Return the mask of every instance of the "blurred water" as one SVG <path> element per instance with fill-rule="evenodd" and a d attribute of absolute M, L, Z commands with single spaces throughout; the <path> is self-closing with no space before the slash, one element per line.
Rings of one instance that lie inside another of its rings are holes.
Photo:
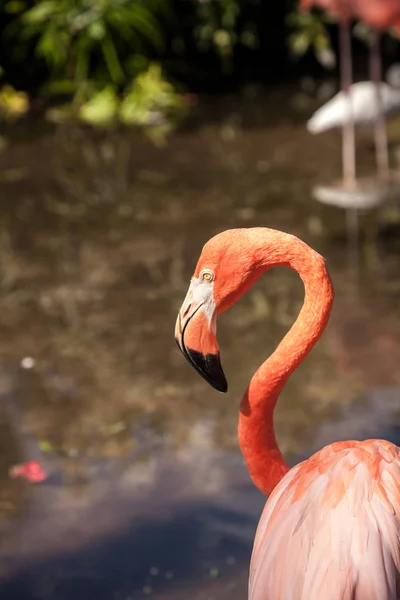
<path fill-rule="evenodd" d="M 265 499 L 252 486 L 237 447 L 236 429 L 239 400 L 254 369 L 270 353 L 296 317 L 302 301 L 303 288 L 295 274 L 283 268 L 268 272 L 234 308 L 220 318 L 218 334 L 230 392 L 224 396 L 209 388 L 184 361 L 175 344 L 173 333 L 175 319 L 203 242 L 226 227 L 264 225 L 296 233 L 327 257 L 336 291 L 335 307 L 327 332 L 287 386 L 277 408 L 275 421 L 280 444 L 292 464 L 333 439 L 385 437 L 397 442 L 400 420 L 397 404 L 400 373 L 399 234 L 388 206 L 380 212 L 381 236 L 376 242 L 376 212 L 361 217 L 363 237 L 359 283 L 348 271 L 344 212 L 318 204 L 310 197 L 313 184 L 331 182 L 340 174 L 340 141 L 335 133 L 313 139 L 304 131 L 302 120 L 274 97 L 255 104 L 229 99 L 209 113 L 213 118 L 174 137 L 166 148 L 156 148 L 136 135 L 96 134 L 64 128 L 40 136 L 22 128 L 0 156 L 0 334 L 1 375 L 0 380 L 0 593 L 7 599 L 151 598 L 237 599 L 245 597 L 252 540 Z M 32 459 L 41 461 L 50 478 L 37 486 L 7 477 L 10 465 Z M 371 171 L 374 151 L 366 142 L 361 153 L 361 172 Z"/>

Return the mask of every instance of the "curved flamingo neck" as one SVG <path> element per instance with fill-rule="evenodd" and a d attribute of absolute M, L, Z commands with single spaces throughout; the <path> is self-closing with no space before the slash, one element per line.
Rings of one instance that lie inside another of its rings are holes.
<path fill-rule="evenodd" d="M 276 442 L 273 423 L 273 412 L 280 393 L 291 374 L 311 350 L 320 337 L 328 322 L 333 298 L 333 289 L 323 258 L 303 242 L 294 236 L 266 229 L 263 236 L 260 232 L 253 257 L 254 269 L 260 274 L 271 267 L 281 265 L 288 266 L 297 271 L 303 281 L 305 289 L 304 303 L 296 321 L 271 356 L 261 365 L 252 378 L 241 403 L 239 421 L 239 442 L 253 482 L 264 494 L 269 494 L 289 469 Z"/>

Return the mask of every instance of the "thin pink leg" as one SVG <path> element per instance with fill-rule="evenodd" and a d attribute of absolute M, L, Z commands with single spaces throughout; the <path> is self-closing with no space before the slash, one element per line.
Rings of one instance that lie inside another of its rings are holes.
<path fill-rule="evenodd" d="M 371 48 L 370 55 L 370 75 L 375 87 L 376 102 L 378 107 L 377 116 L 375 121 L 374 132 L 376 152 L 376 158 L 378 175 L 386 178 L 389 174 L 389 162 L 388 145 L 386 125 L 383 109 L 380 87 L 382 79 L 382 73 L 380 51 L 380 34 L 377 32 Z"/>
<path fill-rule="evenodd" d="M 356 162 L 355 131 L 354 122 L 352 116 L 352 107 L 349 89 L 352 84 L 352 65 L 351 34 L 350 27 L 348 22 L 341 22 L 340 27 L 340 51 L 341 73 L 341 89 L 347 96 L 347 108 L 348 118 L 344 124 L 342 130 L 342 162 L 343 178 L 345 186 L 355 186 L 356 182 Z"/>

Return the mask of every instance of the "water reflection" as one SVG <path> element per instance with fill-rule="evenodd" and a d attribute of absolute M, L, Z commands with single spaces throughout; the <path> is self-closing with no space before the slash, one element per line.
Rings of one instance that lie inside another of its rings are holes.
<path fill-rule="evenodd" d="M 355 185 L 346 185 L 341 181 L 328 185 L 320 185 L 314 186 L 312 191 L 314 199 L 323 204 L 333 206 L 346 211 L 346 222 L 349 266 L 350 276 L 358 280 L 360 275 L 359 270 L 359 249 L 361 240 L 359 219 L 359 215 L 374 209 L 377 211 L 389 203 L 393 203 L 395 212 L 398 216 L 399 209 L 400 175 L 396 171 L 385 177 L 370 176 L 358 179 Z M 375 253 L 375 262 L 381 262 L 379 255 L 379 228 L 386 220 L 381 212 L 377 212 L 371 226 L 371 221 L 368 233 L 369 249 Z"/>
<path fill-rule="evenodd" d="M 210 587 L 215 579 L 222 580 L 239 571 L 245 572 L 252 538 L 263 499 L 255 494 L 244 467 L 236 454 L 228 455 L 208 450 L 204 435 L 204 424 L 194 425 L 191 443 L 172 458 L 156 452 L 142 463 L 133 461 L 123 466 L 115 461 L 85 463 L 85 479 L 78 485 L 65 477 L 62 486 L 47 484 L 36 487 L 24 517 L 11 528 L 3 528 L 7 538 L 0 548 L 5 582 L 2 591 L 8 597 L 70 598 L 72 593 L 81 599 L 95 594 L 100 598 L 125 597 L 183 589 L 194 581 L 200 586 Z M 197 450 L 195 440 L 200 434 L 202 442 Z"/>
<path fill-rule="evenodd" d="M 311 142 L 302 124 L 294 126 L 289 112 L 265 128 L 265 104 L 238 119 L 219 117 L 195 131 L 178 134 L 166 149 L 153 148 L 144 140 L 119 134 L 90 136 L 85 132 L 60 129 L 55 135 L 13 142 L 2 156 L 2 193 L 14 201 L 1 205 L 0 258 L 0 331 L 1 335 L 0 472 L 0 590 L 6 598 L 143 598 L 244 598 L 252 540 L 264 500 L 251 484 L 237 448 L 237 415 L 239 400 L 255 367 L 270 353 L 296 317 L 304 295 L 298 276 L 284 268 L 267 273 L 219 322 L 219 342 L 230 391 L 225 397 L 209 388 L 181 358 L 173 338 L 174 321 L 202 243 L 226 227 L 262 225 L 285 229 L 301 236 L 327 257 L 336 289 L 336 306 L 326 334 L 287 386 L 278 407 L 275 420 L 280 444 L 292 463 L 333 439 L 389 435 L 398 421 L 395 397 L 400 332 L 398 250 L 389 238 L 384 240 L 385 267 L 379 280 L 367 262 L 361 266 L 364 294 L 354 297 L 344 270 L 346 259 L 342 220 L 335 210 L 312 202 L 309 192 L 315 179 L 330 180 L 336 170 L 337 136 Z M 50 474 L 49 480 L 36 486 L 7 478 L 11 464 L 39 459 Z M 22 359 L 32 357 L 31 369 L 21 368 Z M 241 108 L 231 104 L 234 115 Z M 368 166 L 369 155 L 360 156 Z"/>

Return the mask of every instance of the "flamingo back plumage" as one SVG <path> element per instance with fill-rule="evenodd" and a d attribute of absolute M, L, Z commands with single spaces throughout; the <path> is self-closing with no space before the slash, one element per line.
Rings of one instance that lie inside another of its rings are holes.
<path fill-rule="evenodd" d="M 342 91 L 337 94 L 315 112 L 309 120 L 307 124 L 308 131 L 313 134 L 318 134 L 336 127 L 340 127 L 349 122 L 353 119 L 356 125 L 367 126 L 373 126 L 376 120 L 378 107 L 376 101 L 376 95 L 374 84 L 370 82 L 358 82 L 351 86 L 349 92 L 352 110 L 349 114 L 348 108 L 346 94 Z M 384 114 L 388 116 L 394 112 L 400 109 L 400 91 L 383 82 L 380 85 L 381 102 Z"/>
<path fill-rule="evenodd" d="M 364 442 L 338 442 L 326 447 L 289 471 L 272 493 L 264 509 L 257 531 L 250 569 L 249 600 L 400 600 L 400 552 L 399 547 L 400 525 L 400 449 L 389 442 L 381 440 L 368 440 Z"/>

